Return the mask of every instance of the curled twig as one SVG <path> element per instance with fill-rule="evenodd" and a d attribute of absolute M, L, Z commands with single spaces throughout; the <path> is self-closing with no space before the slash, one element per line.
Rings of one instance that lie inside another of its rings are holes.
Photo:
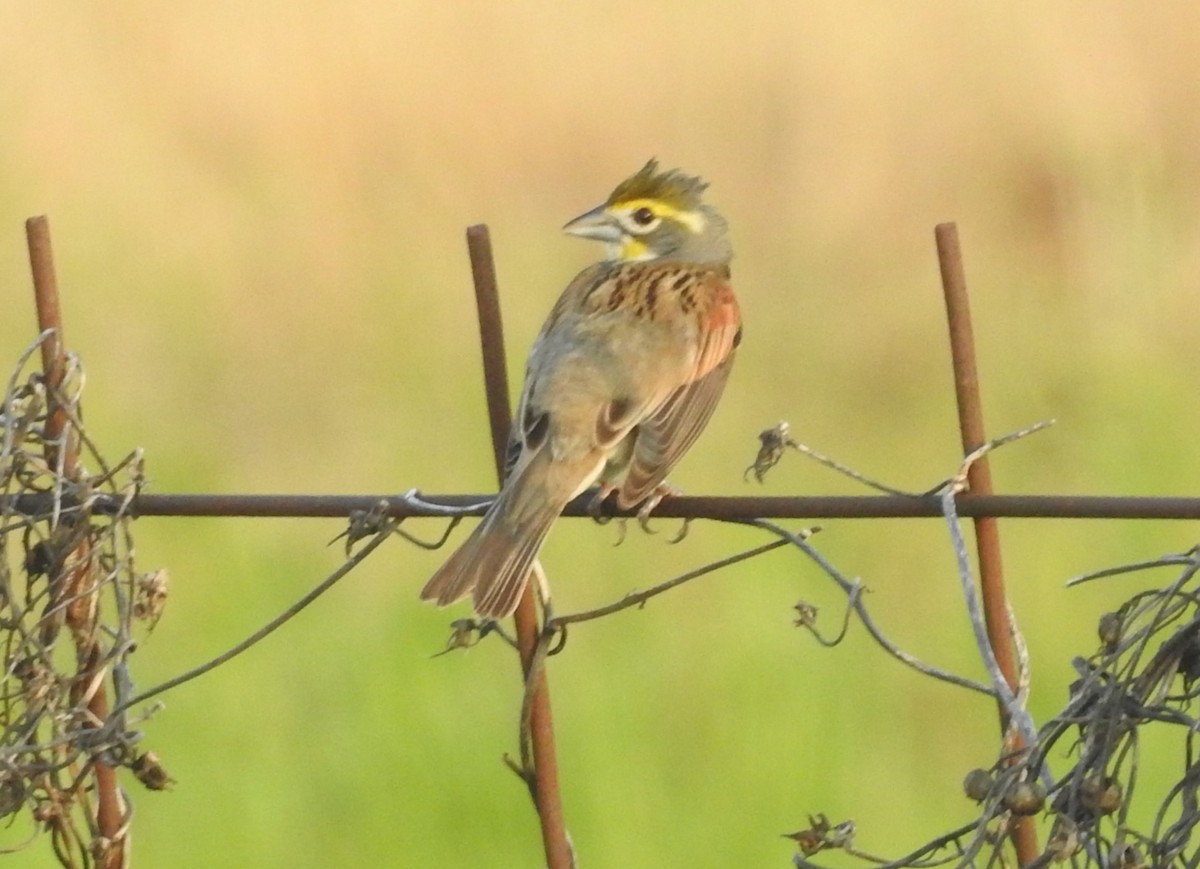
<path fill-rule="evenodd" d="M 860 581 L 848 579 L 802 537 L 768 520 L 758 519 L 742 523 L 765 529 L 793 544 L 818 565 L 825 574 L 835 581 L 848 598 L 848 606 L 858 617 L 873 639 L 889 654 L 906 665 L 930 677 L 991 696 L 992 691 L 980 682 L 954 674 L 923 662 L 915 656 L 897 646 L 878 628 L 863 602 Z"/>

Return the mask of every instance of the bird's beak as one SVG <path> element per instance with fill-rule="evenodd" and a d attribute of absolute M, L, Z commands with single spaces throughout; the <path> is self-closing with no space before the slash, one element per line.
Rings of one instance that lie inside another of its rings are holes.
<path fill-rule="evenodd" d="M 622 230 L 607 211 L 607 205 L 601 205 L 575 218 L 564 225 L 563 229 L 566 233 L 580 237 L 596 240 L 609 244 L 619 244 L 623 238 Z"/>

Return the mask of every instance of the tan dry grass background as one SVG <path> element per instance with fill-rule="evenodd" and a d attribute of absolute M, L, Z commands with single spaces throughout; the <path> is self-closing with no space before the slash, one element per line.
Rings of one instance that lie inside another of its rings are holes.
<path fill-rule="evenodd" d="M 212 3 L 195 6 L 127 2 L 0 6 L 0 346 L 12 360 L 34 335 L 20 221 L 37 212 L 51 215 L 71 345 L 89 365 L 88 422 L 112 455 L 144 445 L 157 491 L 483 491 L 492 487 L 462 227 L 484 219 L 493 226 L 514 370 L 561 284 L 597 253 L 557 231 L 651 155 L 705 176 L 734 227 L 748 338 L 724 405 L 676 481 L 692 492 L 739 493 L 758 429 L 787 417 L 799 438 L 898 485 L 925 488 L 954 468 L 957 442 L 932 239 L 933 224 L 957 219 L 966 249 L 990 427 L 996 434 L 1053 415 L 1060 425 L 995 460 L 1004 492 L 1195 493 L 1200 241 L 1200 14 L 1191 4 L 607 3 Z M 909 676 L 860 638 L 829 652 L 789 629 L 789 605 L 804 596 L 836 613 L 837 597 L 797 559 L 777 555 L 576 634 L 552 668 L 568 818 L 585 866 L 787 866 L 787 832 L 812 811 L 857 819 L 864 848 L 898 853 L 968 815 L 957 784 L 966 767 L 991 761 L 993 714 L 986 704 Z M 537 865 L 540 851 L 521 790 L 498 761 L 512 745 L 518 690 L 512 663 L 498 647 L 429 662 L 450 616 L 417 605 L 415 591 L 440 558 L 396 543 L 268 645 L 173 695 L 146 733 L 180 783 L 173 795 L 137 795 L 136 853 L 144 866 L 387 865 Z M 333 523 L 146 519 L 139 528 L 143 563 L 172 569 L 172 607 L 141 655 L 146 686 L 230 645 L 334 567 Z M 1010 586 L 1037 665 L 1034 710 L 1046 715 L 1063 701 L 1070 655 L 1090 651 L 1096 614 L 1132 586 L 1064 593 L 1060 581 L 1075 572 L 1191 545 L 1195 525 L 1010 522 L 1004 528 Z M 915 653 L 976 674 L 943 532 L 935 523 L 830 523 L 821 545 L 848 574 L 864 576 L 879 620 Z M 751 542 L 748 532 L 698 527 L 678 549 L 639 535 L 613 550 L 611 530 L 564 522 L 546 552 L 563 609 L 598 603 Z M 769 493 L 845 491 L 823 471 L 789 460 L 767 484 Z"/>

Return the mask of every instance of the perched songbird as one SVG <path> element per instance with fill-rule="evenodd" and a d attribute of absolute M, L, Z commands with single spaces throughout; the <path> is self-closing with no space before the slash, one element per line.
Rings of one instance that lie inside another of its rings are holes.
<path fill-rule="evenodd" d="M 508 466 L 501 492 L 473 533 L 426 584 L 420 596 L 446 606 L 471 592 L 476 613 L 496 619 L 514 611 L 548 530 L 567 502 L 600 480 L 597 504 L 615 490 L 618 507 L 629 509 L 641 503 L 641 522 L 669 490 L 664 479 L 699 435 L 711 415 L 725 385 L 741 335 L 740 309 L 729 281 L 731 249 L 725 220 L 701 199 L 706 183 L 676 170 L 661 172 L 654 159 L 616 187 L 605 203 L 565 224 L 567 233 L 604 242 L 608 258 L 580 272 L 556 303 L 532 348 L 508 450 Z"/>

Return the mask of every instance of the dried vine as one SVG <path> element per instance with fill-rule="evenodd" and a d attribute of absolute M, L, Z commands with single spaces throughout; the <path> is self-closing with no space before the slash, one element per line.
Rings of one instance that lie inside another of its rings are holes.
<path fill-rule="evenodd" d="M 120 702 L 131 693 L 130 656 L 161 615 L 169 588 L 165 571 L 138 571 L 128 505 L 144 483 L 140 451 L 111 466 L 102 456 L 83 427 L 79 404 L 85 377 L 77 359 L 67 354 L 64 377 L 52 388 L 41 372 L 30 372 L 30 361 L 51 333 L 44 333 L 23 355 L 7 383 L 0 406 L 0 493 L 48 495 L 45 510 L 29 513 L 0 509 L 0 647 L 4 665 L 0 686 L 0 817 L 14 819 L 4 851 L 18 850 L 46 835 L 63 867 L 109 866 L 123 848 L 133 807 L 125 793 L 118 793 L 123 818 L 115 836 L 100 826 L 98 770 L 125 767 L 148 788 L 165 789 L 171 781 L 153 753 L 140 748 L 142 736 Z M 114 712 L 97 715 L 96 693 L 110 687 L 117 704 Z M 91 509 L 98 492 L 124 507 L 98 512 Z M 79 459 L 67 473 L 65 443 L 78 449 Z M 52 428 L 47 422 L 56 411 L 66 422 Z"/>

